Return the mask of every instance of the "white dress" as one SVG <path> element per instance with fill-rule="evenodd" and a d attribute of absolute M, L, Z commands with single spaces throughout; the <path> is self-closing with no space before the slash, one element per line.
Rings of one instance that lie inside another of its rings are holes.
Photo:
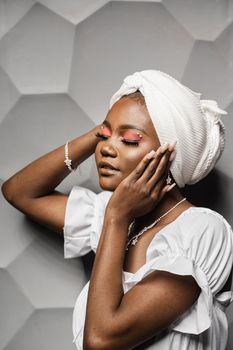
<path fill-rule="evenodd" d="M 228 336 L 228 325 L 225 310 L 233 300 L 233 291 L 220 292 L 228 279 L 233 263 L 233 232 L 227 221 L 218 213 L 210 209 L 202 207 L 191 207 L 180 214 L 178 218 L 159 231 L 151 241 L 147 250 L 146 262 L 136 273 L 122 272 L 122 285 L 125 293 L 152 271 L 156 269 L 166 271 L 180 275 L 192 275 L 200 286 L 201 292 L 196 302 L 180 318 L 170 325 L 162 335 L 153 337 L 151 344 L 143 349 L 164 350 L 225 350 Z M 96 252 L 97 247 L 102 228 L 105 208 L 113 192 L 106 191 L 96 194 L 90 190 L 79 186 L 74 186 L 69 196 L 66 209 L 64 231 L 64 258 L 73 258 L 85 255 L 92 250 Z M 78 296 L 73 313 L 73 340 L 78 350 L 82 350 L 84 323 L 85 319 L 87 296 L 89 285 L 89 281 Z"/>

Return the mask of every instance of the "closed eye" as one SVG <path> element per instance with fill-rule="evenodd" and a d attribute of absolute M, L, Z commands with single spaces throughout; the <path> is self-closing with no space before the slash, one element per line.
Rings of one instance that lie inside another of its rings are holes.
<path fill-rule="evenodd" d="M 129 140 L 123 139 L 121 140 L 124 144 L 132 146 L 137 146 L 139 145 L 139 141 L 133 140 Z M 95 135 L 103 140 L 107 140 L 108 138 L 108 137 L 104 135 L 99 133 L 98 131 Z"/>

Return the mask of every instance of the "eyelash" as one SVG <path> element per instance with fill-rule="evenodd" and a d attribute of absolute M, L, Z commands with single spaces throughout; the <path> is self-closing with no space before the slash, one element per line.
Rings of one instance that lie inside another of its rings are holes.
<path fill-rule="evenodd" d="M 123 138 L 122 142 L 127 145 L 132 146 L 138 146 L 139 144 L 139 142 L 138 141 L 134 141 L 124 140 Z M 106 140 L 109 138 L 97 132 L 96 135 L 98 137 L 102 139 L 102 140 Z"/>

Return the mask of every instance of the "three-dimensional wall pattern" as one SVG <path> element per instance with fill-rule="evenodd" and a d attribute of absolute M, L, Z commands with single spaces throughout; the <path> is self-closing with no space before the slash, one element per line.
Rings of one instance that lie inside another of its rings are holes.
<path fill-rule="evenodd" d="M 105 118 L 110 98 L 119 87 L 124 77 L 138 70 L 149 69 L 159 69 L 175 77 L 196 91 L 203 93 L 202 98 L 217 100 L 221 108 L 228 110 L 228 115 L 223 117 L 226 128 L 226 149 L 214 172 L 216 182 L 208 181 L 209 193 L 218 193 L 214 206 L 233 226 L 233 164 L 232 160 L 233 106 L 233 0 L 188 0 L 138 1 L 77 0 L 0 0 L 0 179 L 1 183 L 25 165 L 42 155 L 89 130 Z M 1 193 L 0 206 L 1 234 L 0 255 L 0 350 L 52 350 L 74 349 L 72 342 L 72 311 L 77 296 L 89 277 L 91 261 L 88 257 L 67 260 L 63 260 L 63 240 L 53 233 L 28 219 L 21 213 L 6 202 Z M 79 171 L 71 174 L 58 186 L 58 190 L 67 193 L 75 183 L 100 192 L 93 155 L 81 165 Z M 228 350 L 233 347 L 233 305 L 227 311 L 229 326 Z"/>

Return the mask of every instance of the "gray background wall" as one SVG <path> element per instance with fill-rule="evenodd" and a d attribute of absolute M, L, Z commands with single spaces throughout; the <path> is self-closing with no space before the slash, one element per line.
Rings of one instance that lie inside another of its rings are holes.
<path fill-rule="evenodd" d="M 197 204 L 210 207 L 221 212 L 233 226 L 233 164 L 232 160 L 233 104 L 233 0 L 174 0 L 152 1 L 54 0 L 0 0 L 0 178 L 2 182 L 31 161 L 90 129 L 105 118 L 110 97 L 117 90 L 125 76 L 141 69 L 159 69 L 175 77 L 196 91 L 203 93 L 202 99 L 217 99 L 221 108 L 226 109 L 229 114 L 223 118 L 227 131 L 226 149 L 220 162 L 208 178 L 199 184 L 187 189 L 187 193 Z M 7 203 L 0 194 L 1 245 L 0 250 L 0 350 L 74 349 L 71 330 L 72 312 L 76 298 L 89 277 L 93 255 L 69 260 L 63 260 L 63 240 L 52 232 L 31 221 Z M 57 189 L 67 194 L 75 183 L 100 192 L 93 156 L 80 166 L 80 171 L 69 175 Z M 228 308 L 229 334 L 228 350 L 233 348 L 233 305 Z"/>

